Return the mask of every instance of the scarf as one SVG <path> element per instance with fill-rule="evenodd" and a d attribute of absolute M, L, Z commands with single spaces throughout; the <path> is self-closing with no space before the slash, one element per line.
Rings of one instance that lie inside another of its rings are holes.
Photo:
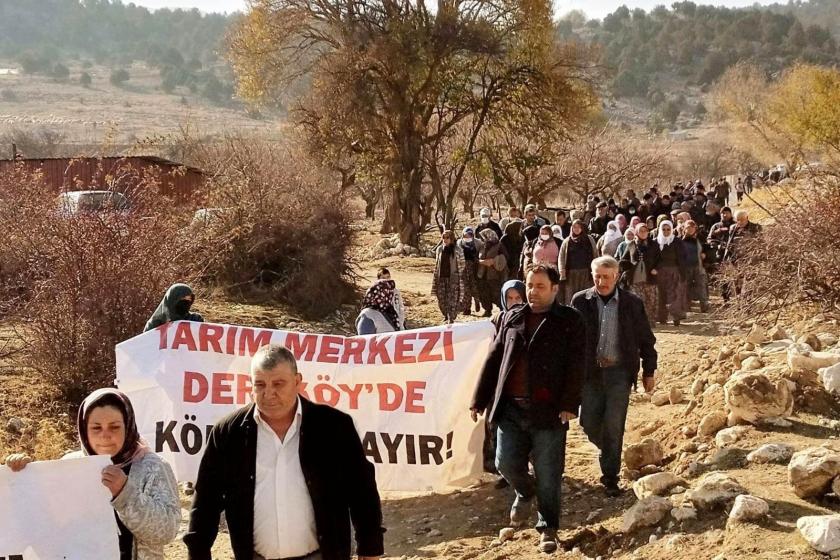
<path fill-rule="evenodd" d="M 363 299 L 362 304 L 363 308 L 370 308 L 380 312 L 396 330 L 399 330 L 398 324 L 399 322 L 397 313 L 393 305 L 394 298 L 395 282 L 392 280 L 379 280 L 368 289 Z"/>
<path fill-rule="evenodd" d="M 660 249 L 663 249 L 674 241 L 675 237 L 672 222 L 668 220 L 664 220 L 659 224 L 658 231 L 656 240 L 660 247 Z M 667 225 L 671 227 L 671 233 L 668 237 L 663 235 L 663 225 Z"/>
<path fill-rule="evenodd" d="M 509 280 L 502 286 L 501 293 L 501 308 L 504 312 L 508 310 L 507 306 L 506 297 L 507 292 L 512 289 L 518 290 L 522 298 L 523 303 L 527 302 L 526 295 L 526 286 L 521 280 Z"/>
<path fill-rule="evenodd" d="M 79 409 L 77 419 L 78 432 L 83 454 L 88 455 L 96 455 L 87 436 L 87 424 L 90 410 L 99 406 L 113 406 L 121 412 L 124 420 L 125 428 L 125 439 L 122 449 L 111 458 L 114 465 L 125 468 L 151 451 L 147 443 L 139 434 L 132 405 L 127 396 L 118 390 L 110 388 L 103 388 L 93 392 L 84 400 Z"/>
<path fill-rule="evenodd" d="M 185 313 L 179 313 L 176 308 L 179 301 L 188 296 L 194 296 L 193 290 L 186 284 L 179 283 L 171 285 L 164 297 L 146 324 L 144 331 L 148 331 L 166 323 L 182 320 L 189 320 L 192 314 L 188 311 Z"/>
<path fill-rule="evenodd" d="M 603 237 L 604 241 L 603 240 L 604 247 L 618 240 L 623 238 L 619 225 L 617 221 L 610 221 L 607 226 L 607 230 Z"/>

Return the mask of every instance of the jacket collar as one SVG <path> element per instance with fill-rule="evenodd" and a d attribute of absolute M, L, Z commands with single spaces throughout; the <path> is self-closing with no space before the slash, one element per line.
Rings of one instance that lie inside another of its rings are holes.
<path fill-rule="evenodd" d="M 584 297 L 588 300 L 592 300 L 598 296 L 596 289 L 593 287 L 587 290 Z M 619 303 L 621 299 L 620 295 L 621 287 L 616 286 L 613 296 Z"/>
<path fill-rule="evenodd" d="M 250 424 L 256 425 L 255 413 L 257 408 L 253 402 L 245 407 L 243 416 L 240 425 L 243 426 Z M 312 408 L 313 404 L 301 395 L 298 395 L 298 399 L 300 410 L 299 411 L 303 419 L 307 416 L 306 412 Z"/>

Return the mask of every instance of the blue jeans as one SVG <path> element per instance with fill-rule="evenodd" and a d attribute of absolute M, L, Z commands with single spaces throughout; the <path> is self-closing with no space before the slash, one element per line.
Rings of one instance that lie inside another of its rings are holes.
<path fill-rule="evenodd" d="M 601 482 L 608 485 L 617 484 L 620 472 L 624 430 L 632 384 L 626 371 L 620 367 L 597 369 L 588 377 L 583 386 L 580 424 L 590 441 L 600 449 L 599 461 L 602 474 Z"/>
<path fill-rule="evenodd" d="M 515 490 L 517 504 L 537 497 L 538 514 L 537 531 L 542 532 L 547 529 L 556 531 L 559 526 L 561 495 L 561 480 L 565 464 L 566 426 L 554 429 L 537 429 L 532 426 L 528 416 L 528 412 L 514 405 L 505 403 L 501 405 L 497 422 L 496 466 L 499 472 Z M 529 455 L 533 460 L 536 482 L 531 478 L 528 473 Z"/>

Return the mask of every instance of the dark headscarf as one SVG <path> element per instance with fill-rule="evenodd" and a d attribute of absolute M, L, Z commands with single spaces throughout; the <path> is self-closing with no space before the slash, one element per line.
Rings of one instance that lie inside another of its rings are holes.
<path fill-rule="evenodd" d="M 503 311 L 507 311 L 506 295 L 509 290 L 513 289 L 517 290 L 520 294 L 523 302 L 527 302 L 526 287 L 522 281 L 518 280 L 510 280 L 505 282 L 501 289 L 501 307 Z"/>
<path fill-rule="evenodd" d="M 144 332 L 148 331 L 166 323 L 182 320 L 186 320 L 199 322 L 203 322 L 203 317 L 199 314 L 190 312 L 188 305 L 185 310 L 179 303 L 182 299 L 188 296 L 195 296 L 192 290 L 188 285 L 179 283 L 171 286 L 167 291 L 163 299 L 156 309 L 144 328 Z"/>
<path fill-rule="evenodd" d="M 89 413 L 92 409 L 102 406 L 112 406 L 118 409 L 122 414 L 125 426 L 125 440 L 122 448 L 112 459 L 113 464 L 121 468 L 128 466 L 133 462 L 146 454 L 149 450 L 148 444 L 141 437 L 138 430 L 132 405 L 129 399 L 124 393 L 112 388 L 103 388 L 93 392 L 84 400 L 79 409 L 77 419 L 78 434 L 84 455 L 97 455 L 89 441 L 87 434 L 87 424 L 89 417 Z"/>
<path fill-rule="evenodd" d="M 398 315 L 393 305 L 394 298 L 395 282 L 392 280 L 379 280 L 372 285 L 367 291 L 363 299 L 362 304 L 363 308 L 370 308 L 380 312 L 396 330 L 399 330 L 398 323 L 399 325 Z"/>
<path fill-rule="evenodd" d="M 534 241 L 539 237 L 540 233 L 540 227 L 535 225 L 531 225 L 526 227 L 522 230 L 522 234 L 528 242 Z"/>

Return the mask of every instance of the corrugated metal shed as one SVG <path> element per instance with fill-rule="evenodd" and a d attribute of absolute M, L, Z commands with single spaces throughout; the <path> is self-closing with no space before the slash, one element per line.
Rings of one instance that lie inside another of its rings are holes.
<path fill-rule="evenodd" d="M 11 172 L 16 163 L 22 163 L 29 172 L 40 171 L 47 186 L 54 189 L 57 193 L 74 190 L 102 189 L 106 182 L 106 177 L 116 178 L 118 186 L 122 181 L 124 189 L 133 186 L 124 182 L 131 182 L 139 173 L 159 169 L 163 192 L 183 201 L 191 200 L 196 201 L 203 198 L 200 193 L 204 178 L 203 172 L 196 168 L 185 166 L 169 160 L 152 156 L 128 156 L 124 157 L 81 158 L 59 158 L 0 160 L 0 174 Z"/>

